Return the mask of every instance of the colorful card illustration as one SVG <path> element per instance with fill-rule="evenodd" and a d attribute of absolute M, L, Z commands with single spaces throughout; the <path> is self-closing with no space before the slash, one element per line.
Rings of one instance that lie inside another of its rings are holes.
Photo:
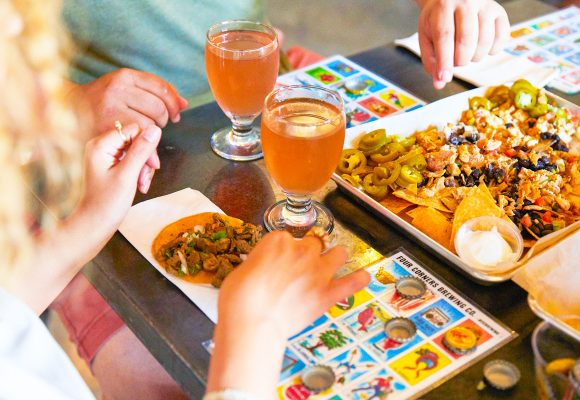
<path fill-rule="evenodd" d="M 370 97 L 363 100 L 358 101 L 358 105 L 359 104 L 370 111 L 376 115 L 380 117 L 385 117 L 389 115 L 398 111 L 395 107 L 391 106 L 375 97 Z"/>
<path fill-rule="evenodd" d="M 395 261 L 386 259 L 374 264 L 367 270 L 371 276 L 371 281 L 367 289 L 376 295 L 386 292 L 388 289 L 393 288 L 395 283 L 398 278 L 411 275 L 411 274 Z"/>
<path fill-rule="evenodd" d="M 516 44 L 507 46 L 505 50 L 507 52 L 511 54 L 516 56 L 520 56 L 530 51 L 531 50 L 529 46 L 523 43 L 519 43 L 521 44 Z"/>
<path fill-rule="evenodd" d="M 367 349 L 380 360 L 384 362 L 389 360 L 413 347 L 423 341 L 425 339 L 418 334 L 410 341 L 406 343 L 401 343 L 387 337 L 385 333 L 383 332 L 367 340 L 364 344 Z"/>
<path fill-rule="evenodd" d="M 299 372 L 304 369 L 306 365 L 290 348 L 286 348 L 284 355 L 280 379 L 282 381 Z"/>
<path fill-rule="evenodd" d="M 462 313 L 446 301 L 442 299 L 419 311 L 410 317 L 417 327 L 419 331 L 428 336 L 430 336 L 440 331 L 453 324 L 464 316 Z"/>
<path fill-rule="evenodd" d="M 573 85 L 580 85 L 580 69 L 576 69 L 574 70 L 569 72 L 562 75 L 561 79 Z"/>
<path fill-rule="evenodd" d="M 568 26 L 562 26 L 550 32 L 552 34 L 557 36 L 561 38 L 568 36 L 576 32 L 577 31 L 573 28 Z"/>
<path fill-rule="evenodd" d="M 570 52 L 574 50 L 576 48 L 575 47 L 567 43 L 559 43 L 555 45 L 548 48 L 546 50 L 557 56 L 559 56 Z"/>
<path fill-rule="evenodd" d="M 329 317 L 325 314 L 324 314 L 318 318 L 311 324 L 298 333 L 289 338 L 289 340 L 291 340 L 308 332 L 319 326 L 323 325 L 325 323 L 329 320 Z"/>
<path fill-rule="evenodd" d="M 340 80 L 340 78 L 331 72 L 321 67 L 317 67 L 306 71 L 306 75 L 307 74 L 326 85 L 334 83 Z"/>
<path fill-rule="evenodd" d="M 528 59 L 533 62 L 536 63 L 541 64 L 550 61 L 550 58 L 547 52 L 539 51 L 528 55 Z"/>
<path fill-rule="evenodd" d="M 298 376 L 281 385 L 277 389 L 278 399 L 281 400 L 341 400 L 342 397 L 333 394 L 331 389 L 315 394 L 311 392 L 302 384 L 299 376 Z"/>
<path fill-rule="evenodd" d="M 475 335 L 477 339 L 477 346 L 481 346 L 481 345 L 489 340 L 492 336 L 483 328 L 470 319 L 468 319 L 456 326 L 464 327 L 472 331 Z M 457 359 L 464 356 L 455 353 L 450 351 L 443 343 L 443 338 L 447 330 L 433 340 L 436 343 L 450 356 L 455 359 Z"/>
<path fill-rule="evenodd" d="M 356 308 L 372 299 L 372 295 L 366 290 L 363 289 L 353 295 L 343 299 L 330 308 L 328 312 L 332 317 L 336 318 L 355 308 Z"/>
<path fill-rule="evenodd" d="M 358 73 L 360 71 L 359 70 L 343 61 L 338 60 L 327 64 L 326 67 L 344 77 L 349 77 Z"/>
<path fill-rule="evenodd" d="M 405 379 L 408 384 L 414 385 L 429 377 L 443 368 L 451 364 L 451 360 L 433 345 L 429 343 L 425 343 L 397 360 L 389 365 L 392 369 Z"/>
<path fill-rule="evenodd" d="M 316 329 L 305 335 L 294 340 L 291 345 L 294 350 L 311 362 L 317 362 L 325 359 L 341 351 L 353 342 L 353 339 L 346 334 L 345 330 L 338 327 L 334 322 L 321 328 Z"/>
<path fill-rule="evenodd" d="M 553 37 L 548 35 L 543 34 L 529 39 L 529 41 L 539 46 L 544 46 L 553 42 L 557 39 Z"/>
<path fill-rule="evenodd" d="M 346 110 L 347 128 L 349 128 L 377 120 L 378 118 L 371 114 L 366 110 L 359 106 L 355 104 L 350 104 L 346 106 Z"/>
<path fill-rule="evenodd" d="M 580 52 L 575 53 L 575 54 L 565 58 L 567 61 L 571 62 L 576 65 L 580 65 Z"/>
<path fill-rule="evenodd" d="M 425 306 L 435 300 L 436 296 L 431 289 L 427 289 L 423 295 L 416 299 L 409 299 L 401 297 L 394 286 L 385 292 L 385 294 L 380 297 L 380 301 L 386 304 L 400 315 L 407 316 L 420 308 Z"/>
<path fill-rule="evenodd" d="M 328 362 L 328 365 L 334 370 L 336 377 L 336 384 L 343 385 L 353 381 L 366 374 L 373 369 L 378 366 L 378 362 L 367 352 L 362 347 L 355 347 L 337 356 Z"/>
<path fill-rule="evenodd" d="M 377 302 L 373 302 L 358 308 L 340 320 L 340 323 L 344 326 L 356 337 L 363 337 L 382 330 L 386 321 L 391 318 L 391 315 L 386 311 L 384 307 Z"/>
<path fill-rule="evenodd" d="M 416 100 L 404 94 L 393 89 L 390 89 L 386 91 L 379 94 L 379 97 L 384 100 L 389 104 L 393 105 L 398 109 L 404 109 L 412 106 L 416 104 Z"/>
<path fill-rule="evenodd" d="M 531 25 L 533 29 L 538 30 L 540 30 L 553 25 L 553 22 L 549 20 L 545 20 Z"/>
<path fill-rule="evenodd" d="M 379 400 L 388 399 L 390 395 L 396 392 L 401 392 L 407 387 L 385 369 L 382 369 L 372 377 L 363 378 L 355 383 L 348 391 L 351 399 L 356 400 Z"/>
<path fill-rule="evenodd" d="M 512 31 L 511 33 L 511 37 L 513 38 L 517 38 L 528 35 L 534 32 L 534 30 L 533 30 L 528 27 L 524 27 Z"/>

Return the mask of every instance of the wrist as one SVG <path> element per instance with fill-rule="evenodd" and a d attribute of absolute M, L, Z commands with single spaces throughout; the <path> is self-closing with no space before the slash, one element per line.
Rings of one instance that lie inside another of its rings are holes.
<path fill-rule="evenodd" d="M 230 389 L 240 390 L 254 395 L 258 398 L 269 399 L 273 397 L 278 380 L 287 338 L 283 337 L 277 325 L 271 321 L 262 321 L 257 323 L 237 321 L 227 317 L 219 320 L 214 333 L 215 348 L 212 357 L 207 388 L 208 392 Z"/>

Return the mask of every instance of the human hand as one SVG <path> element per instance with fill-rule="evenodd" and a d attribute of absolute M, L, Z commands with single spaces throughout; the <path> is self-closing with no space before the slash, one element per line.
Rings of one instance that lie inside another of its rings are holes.
<path fill-rule="evenodd" d="M 322 245 L 319 239 L 310 236 L 296 241 L 288 232 L 274 232 L 265 236 L 244 262 L 229 275 L 221 287 L 218 305 L 218 324 L 214 334 L 215 348 L 212 358 L 207 388 L 208 392 L 232 388 L 250 393 L 258 398 L 269 399 L 274 395 L 285 345 L 288 337 L 305 327 L 339 300 L 347 297 L 367 285 L 370 278 L 366 271 L 361 270 L 339 279 L 332 278 L 338 269 L 347 259 L 345 248 L 337 247 L 321 256 Z"/>
<path fill-rule="evenodd" d="M 322 314 L 335 303 L 364 287 L 368 283 L 369 277 L 367 272 L 362 270 L 338 279 L 333 279 L 335 272 L 346 262 L 347 254 L 343 247 L 336 247 L 321 256 L 322 246 L 320 239 L 310 237 L 296 241 L 288 232 L 274 232 L 265 236 L 250 254 L 245 262 L 227 277 L 220 291 L 219 308 L 219 318 L 228 321 L 260 322 L 268 319 L 275 324 L 280 336 L 284 340 L 306 326 Z"/>
<path fill-rule="evenodd" d="M 507 14 L 501 5 L 492 0 L 416 0 L 422 10 L 419 19 L 419 40 L 422 61 L 427 72 L 433 79 L 433 84 L 436 89 L 442 89 L 453 77 L 453 67 L 465 65 L 471 61 L 479 61 L 487 55 L 498 53 L 509 37 L 510 27 Z"/>
<path fill-rule="evenodd" d="M 162 128 L 166 126 L 169 120 L 175 123 L 180 121 L 180 112 L 187 107 L 188 101 L 181 97 L 173 85 L 152 74 L 135 70 L 123 68 L 104 75 L 90 83 L 83 85 L 74 85 L 70 93 L 72 98 L 87 102 L 93 113 L 94 119 L 94 132 L 98 134 L 113 129 L 116 119 L 124 125 L 136 122 L 142 130 L 151 125 L 156 125 Z"/>
<path fill-rule="evenodd" d="M 155 170 L 146 164 L 148 159 L 155 151 L 161 136 L 161 131 L 156 125 L 150 125 L 141 131 L 135 123 L 125 127 L 123 131 L 130 143 L 125 140 L 120 133 L 114 130 L 101 135 L 89 141 L 86 146 L 85 153 L 85 182 L 82 195 L 74 214 L 82 215 L 84 219 L 93 219 L 96 227 L 104 229 L 105 233 L 99 233 L 104 239 L 108 239 L 107 233 L 112 235 L 124 218 L 133 201 L 137 187 L 143 193 L 147 192 Z M 87 226 L 93 226 L 90 222 Z"/>

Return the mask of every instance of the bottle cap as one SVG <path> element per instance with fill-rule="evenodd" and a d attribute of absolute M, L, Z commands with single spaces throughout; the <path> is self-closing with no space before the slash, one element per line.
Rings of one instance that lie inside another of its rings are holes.
<path fill-rule="evenodd" d="M 402 297 L 408 299 L 415 299 L 419 298 L 424 295 L 427 289 L 425 283 L 419 279 L 413 276 L 406 276 L 398 279 L 397 280 L 395 285 L 397 293 Z"/>
<path fill-rule="evenodd" d="M 301 377 L 302 383 L 310 392 L 316 393 L 324 391 L 332 387 L 335 381 L 336 377 L 334 371 L 330 367 L 323 365 L 314 365 L 309 367 L 303 371 Z"/>
<path fill-rule="evenodd" d="M 410 341 L 415 337 L 417 329 L 414 323 L 410 319 L 406 318 L 399 317 L 395 317 L 386 321 L 384 328 L 385 333 L 387 337 L 399 343 L 406 343 Z"/>
<path fill-rule="evenodd" d="M 447 331 L 443 337 L 442 343 L 447 349 L 456 354 L 461 355 L 469 354 L 476 349 L 477 341 L 477 337 L 473 331 L 465 327 L 457 326 Z"/>
<path fill-rule="evenodd" d="M 369 85 L 368 84 L 368 83 L 361 79 L 353 79 L 355 80 L 351 80 L 344 83 L 344 87 L 346 91 L 352 94 L 358 95 L 364 93 L 367 89 Z"/>
<path fill-rule="evenodd" d="M 514 387 L 520 379 L 521 375 L 519 369 L 512 363 L 502 360 L 493 360 L 485 364 L 483 371 L 484 379 L 486 383 L 495 388 L 501 390 L 508 390 Z"/>

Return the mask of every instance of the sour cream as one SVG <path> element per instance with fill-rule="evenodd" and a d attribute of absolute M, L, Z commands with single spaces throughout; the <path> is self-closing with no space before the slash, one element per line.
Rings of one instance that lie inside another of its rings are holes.
<path fill-rule="evenodd" d="M 469 261 L 473 261 L 482 266 L 495 266 L 513 259 L 514 253 L 511 246 L 506 240 L 498 231 L 497 227 L 493 226 L 490 230 L 466 230 L 461 237 L 461 241 L 462 253 Z"/>

